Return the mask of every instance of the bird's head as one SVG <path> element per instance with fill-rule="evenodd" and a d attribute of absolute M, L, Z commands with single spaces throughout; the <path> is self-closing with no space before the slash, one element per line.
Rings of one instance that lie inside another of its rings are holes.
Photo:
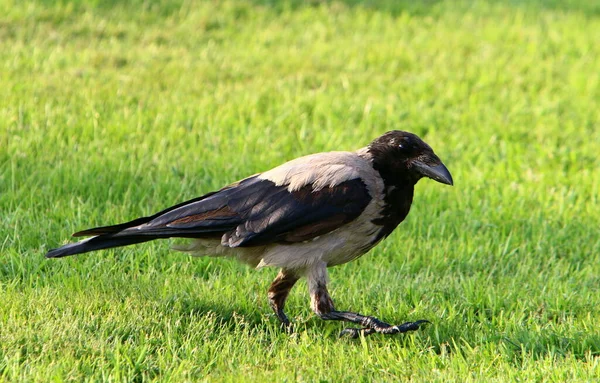
<path fill-rule="evenodd" d="M 368 151 L 372 155 L 374 168 L 379 171 L 385 182 L 389 184 L 400 184 L 408 181 L 416 184 L 422 177 L 427 177 L 444 184 L 453 185 L 453 180 L 451 174 L 429 145 L 422 140 L 417 135 L 408 132 L 395 130 L 388 132 L 374 140 L 368 147 Z"/>

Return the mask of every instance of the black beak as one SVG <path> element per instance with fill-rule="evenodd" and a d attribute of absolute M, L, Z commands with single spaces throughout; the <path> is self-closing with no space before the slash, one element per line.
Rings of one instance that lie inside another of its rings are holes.
<path fill-rule="evenodd" d="M 413 165 L 422 175 L 444 184 L 453 185 L 453 180 L 451 175 L 449 171 L 441 161 L 438 165 L 432 166 L 424 163 L 420 161 L 414 161 Z"/>

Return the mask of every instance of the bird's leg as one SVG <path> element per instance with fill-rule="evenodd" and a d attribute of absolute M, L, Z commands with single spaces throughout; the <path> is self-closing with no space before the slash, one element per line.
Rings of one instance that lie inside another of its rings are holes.
<path fill-rule="evenodd" d="M 299 278 L 296 274 L 288 270 L 283 269 L 282 268 L 270 286 L 268 293 L 269 302 L 271 307 L 279 319 L 285 327 L 289 327 L 290 323 L 284 311 L 285 302 L 288 296 L 290 291 Z"/>
<path fill-rule="evenodd" d="M 414 322 L 409 322 L 399 325 L 391 325 L 371 316 L 367 316 L 356 313 L 344 311 L 337 311 L 327 289 L 327 272 L 325 267 L 318 267 L 310 270 L 307 274 L 308 283 L 311 299 L 311 308 L 321 319 L 328 320 L 337 320 L 355 323 L 364 327 L 360 328 L 345 328 L 339 336 L 348 335 L 356 339 L 361 333 L 365 336 L 375 333 L 389 334 L 404 333 L 410 331 L 418 330 L 421 325 L 430 321 L 422 320 Z"/>

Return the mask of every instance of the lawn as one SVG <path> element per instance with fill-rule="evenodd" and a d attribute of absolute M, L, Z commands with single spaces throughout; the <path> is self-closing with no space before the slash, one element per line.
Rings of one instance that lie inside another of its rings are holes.
<path fill-rule="evenodd" d="M 600 4 L 593 1 L 365 1 L 166 1 L 0 1 L 0 382 L 70 381 L 247 381 L 364 382 L 393 380 L 480 382 L 598 381 L 600 371 Z M 297 328 L 292 336 L 281 332 L 265 296 L 276 269 L 254 270 L 229 260 L 191 257 L 169 250 L 168 240 L 54 260 L 43 259 L 44 252 L 68 241 L 71 233 L 84 228 L 120 222 L 151 213 L 304 154 L 330 150 L 354 150 L 392 128 L 417 132 L 433 147 L 454 175 L 454 188 L 426 180 L 419 182 L 410 216 L 388 239 L 357 261 L 331 269 L 331 293 L 339 308 L 375 315 L 394 323 L 428 318 L 433 324 L 415 333 L 390 337 L 375 335 L 355 340 L 337 338 L 344 324 L 321 321 L 312 314 L 304 281 L 292 291 L 286 310 Z"/>

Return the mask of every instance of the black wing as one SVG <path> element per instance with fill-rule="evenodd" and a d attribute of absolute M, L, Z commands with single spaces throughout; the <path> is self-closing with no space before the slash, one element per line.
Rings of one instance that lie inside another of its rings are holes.
<path fill-rule="evenodd" d="M 75 236 L 88 235 L 98 235 L 85 242 L 68 245 L 47 253 L 48 257 L 57 257 L 106 248 L 138 243 L 160 238 L 176 237 L 193 238 L 221 238 L 224 245 L 232 247 L 262 245 L 275 242 L 285 242 L 290 243 L 308 240 L 336 229 L 358 217 L 372 199 L 362 179 L 354 179 L 343 182 L 335 186 L 316 190 L 310 184 L 290 193 L 285 185 L 278 186 L 271 181 L 254 176 L 218 191 L 183 203 L 162 211 L 152 216 L 141 218 L 122 224 L 91 229 L 76 233 Z"/>
<path fill-rule="evenodd" d="M 286 242 L 290 243 L 305 241 L 332 231 L 353 220 L 359 216 L 371 200 L 369 193 L 364 183 L 359 179 L 353 179 L 334 186 L 313 191 L 312 185 L 308 185 L 292 192 L 288 191 L 286 186 L 275 186 L 271 181 L 261 180 L 265 193 L 257 203 L 245 206 L 231 206 L 242 211 L 243 221 L 233 230 L 223 234 L 223 242 L 231 247 L 260 245 L 276 242 Z"/>
<path fill-rule="evenodd" d="M 307 240 L 331 231 L 358 217 L 371 200 L 368 190 L 362 181 L 357 179 L 347 181 L 333 187 L 314 190 L 310 184 L 296 191 L 289 192 L 286 185 L 278 186 L 271 181 L 262 179 L 255 176 L 200 200 L 191 202 L 160 215 L 144 224 L 121 231 L 119 235 L 127 234 L 198 238 L 214 236 L 223 236 L 223 244 L 233 247 L 262 245 L 273 242 L 295 242 Z"/>

